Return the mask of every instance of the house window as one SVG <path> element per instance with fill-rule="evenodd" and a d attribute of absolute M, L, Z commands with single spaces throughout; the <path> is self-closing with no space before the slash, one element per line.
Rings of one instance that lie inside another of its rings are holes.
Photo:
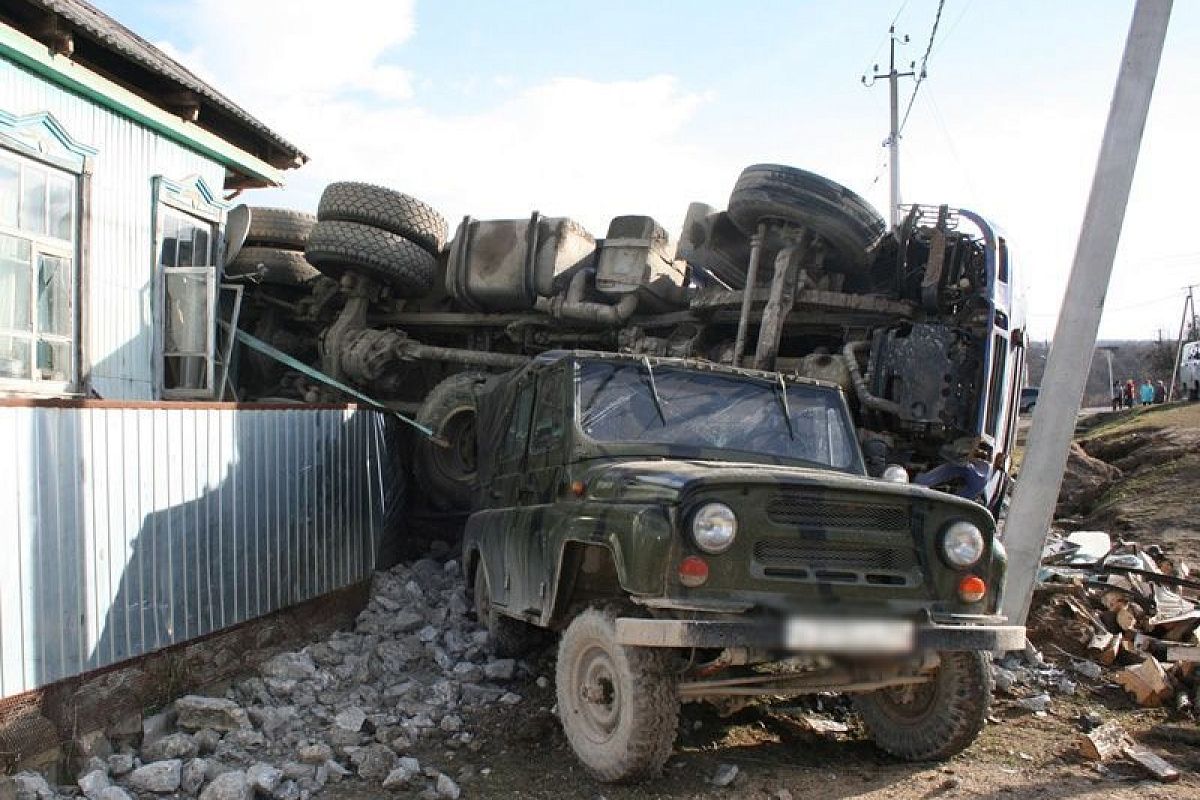
<path fill-rule="evenodd" d="M 215 315 L 217 295 L 217 275 L 215 267 L 216 224 L 160 201 L 157 216 L 157 247 L 162 303 L 161 339 L 163 364 L 162 375 L 163 396 L 180 397 L 210 397 L 214 395 L 216 334 Z"/>
<path fill-rule="evenodd" d="M 57 391 L 69 390 L 76 381 L 76 257 L 78 176 L 0 149 L 0 383 L 15 388 Z"/>

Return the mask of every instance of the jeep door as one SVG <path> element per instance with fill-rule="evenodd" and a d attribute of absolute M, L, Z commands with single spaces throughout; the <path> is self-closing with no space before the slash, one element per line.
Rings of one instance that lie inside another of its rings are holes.
<path fill-rule="evenodd" d="M 554 556 L 548 540 L 557 518 L 556 509 L 564 481 L 568 387 L 568 369 L 560 364 L 540 374 L 537 380 L 536 395 L 524 467 L 516 481 L 517 503 L 513 506 L 506 539 L 506 568 L 510 579 L 509 610 L 531 618 L 539 618 L 549 595 Z"/>
<path fill-rule="evenodd" d="M 483 488 L 488 494 L 488 509 L 475 515 L 471 520 L 480 526 L 479 544 L 483 562 L 486 566 L 491 600 L 497 606 L 516 609 L 510 603 L 511 578 L 509 574 L 509 539 L 520 533 L 513 530 L 515 508 L 521 500 L 519 491 L 522 481 L 536 386 L 532 375 L 526 374 L 520 378 L 508 416 L 502 441 L 498 449 L 490 483 Z"/>

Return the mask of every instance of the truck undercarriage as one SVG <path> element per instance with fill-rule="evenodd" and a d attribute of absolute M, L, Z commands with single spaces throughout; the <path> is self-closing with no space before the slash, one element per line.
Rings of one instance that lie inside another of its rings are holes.
<path fill-rule="evenodd" d="M 759 164 L 744 171 L 724 211 L 693 202 L 677 245 L 649 216 L 617 216 L 599 241 L 572 220 L 534 214 L 526 220 L 463 220 L 449 244 L 429 249 L 438 254 L 427 280 L 415 279 L 411 262 L 368 258 L 374 251 L 308 246 L 308 257 L 318 269 L 304 280 L 266 280 L 263 268 L 240 270 L 248 287 L 242 327 L 277 349 L 418 418 L 450 440 L 449 447 L 418 443 L 415 470 L 442 474 L 444 480 L 426 486 L 432 506 L 460 510 L 474 469 L 470 449 L 469 393 L 459 391 L 429 407 L 448 378 L 466 386 L 475 374 L 516 368 L 543 351 L 572 348 L 703 359 L 827 380 L 842 386 L 850 400 L 871 475 L 881 475 L 888 464 L 901 464 L 919 482 L 946 488 L 998 509 L 1002 498 L 1023 360 L 1021 305 L 1011 290 L 1006 244 L 983 219 L 969 212 L 915 205 L 894 232 L 861 198 L 824 178 L 793 168 Z M 329 390 L 307 376 L 247 351 L 236 372 L 239 398 L 329 399 Z M 329 220 L 319 213 L 315 230 L 329 229 L 364 226 Z"/>

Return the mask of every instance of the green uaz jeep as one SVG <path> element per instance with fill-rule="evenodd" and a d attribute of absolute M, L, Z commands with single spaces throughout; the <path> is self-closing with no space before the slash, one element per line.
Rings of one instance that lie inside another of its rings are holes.
<path fill-rule="evenodd" d="M 912 760 L 944 759 L 970 745 L 985 722 L 992 688 L 988 652 L 1024 647 L 1024 627 L 1005 625 L 998 611 L 1006 561 L 989 512 L 972 502 L 907 483 L 867 478 L 845 398 L 837 386 L 699 362 L 584 352 L 555 352 L 486 385 L 478 392 L 479 499 L 464 534 L 464 560 L 478 613 L 500 653 L 517 654 L 545 629 L 561 632 L 556 675 L 559 716 L 578 758 L 602 781 L 634 780 L 656 774 L 672 752 L 680 702 L 705 701 L 729 704 L 831 691 L 850 693 L 876 744 L 893 755 Z"/>

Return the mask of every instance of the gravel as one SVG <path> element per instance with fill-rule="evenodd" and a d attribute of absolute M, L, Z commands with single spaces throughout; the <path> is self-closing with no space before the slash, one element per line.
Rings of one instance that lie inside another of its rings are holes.
<path fill-rule="evenodd" d="M 522 697 L 507 688 L 513 679 L 533 677 L 521 661 L 492 658 L 486 650 L 487 635 L 470 617 L 459 565 L 443 547 L 439 559 L 427 558 L 375 574 L 370 600 L 351 630 L 337 632 L 298 651 L 275 653 L 252 674 L 235 681 L 221 696 L 186 695 L 142 722 L 143 748 L 87 758 L 77 790 L 90 800 L 118 800 L 162 794 L 202 800 L 313 800 L 329 782 L 362 782 L 365 796 L 401 788 L 414 796 L 455 800 L 463 794 L 456 780 L 472 773 L 457 759 L 454 778 L 437 764 L 422 763 L 412 753 L 470 751 L 474 738 L 472 722 L 487 706 L 520 704 Z M 22 800 L 55 800 L 59 795 L 35 772 L 13 776 Z"/>

